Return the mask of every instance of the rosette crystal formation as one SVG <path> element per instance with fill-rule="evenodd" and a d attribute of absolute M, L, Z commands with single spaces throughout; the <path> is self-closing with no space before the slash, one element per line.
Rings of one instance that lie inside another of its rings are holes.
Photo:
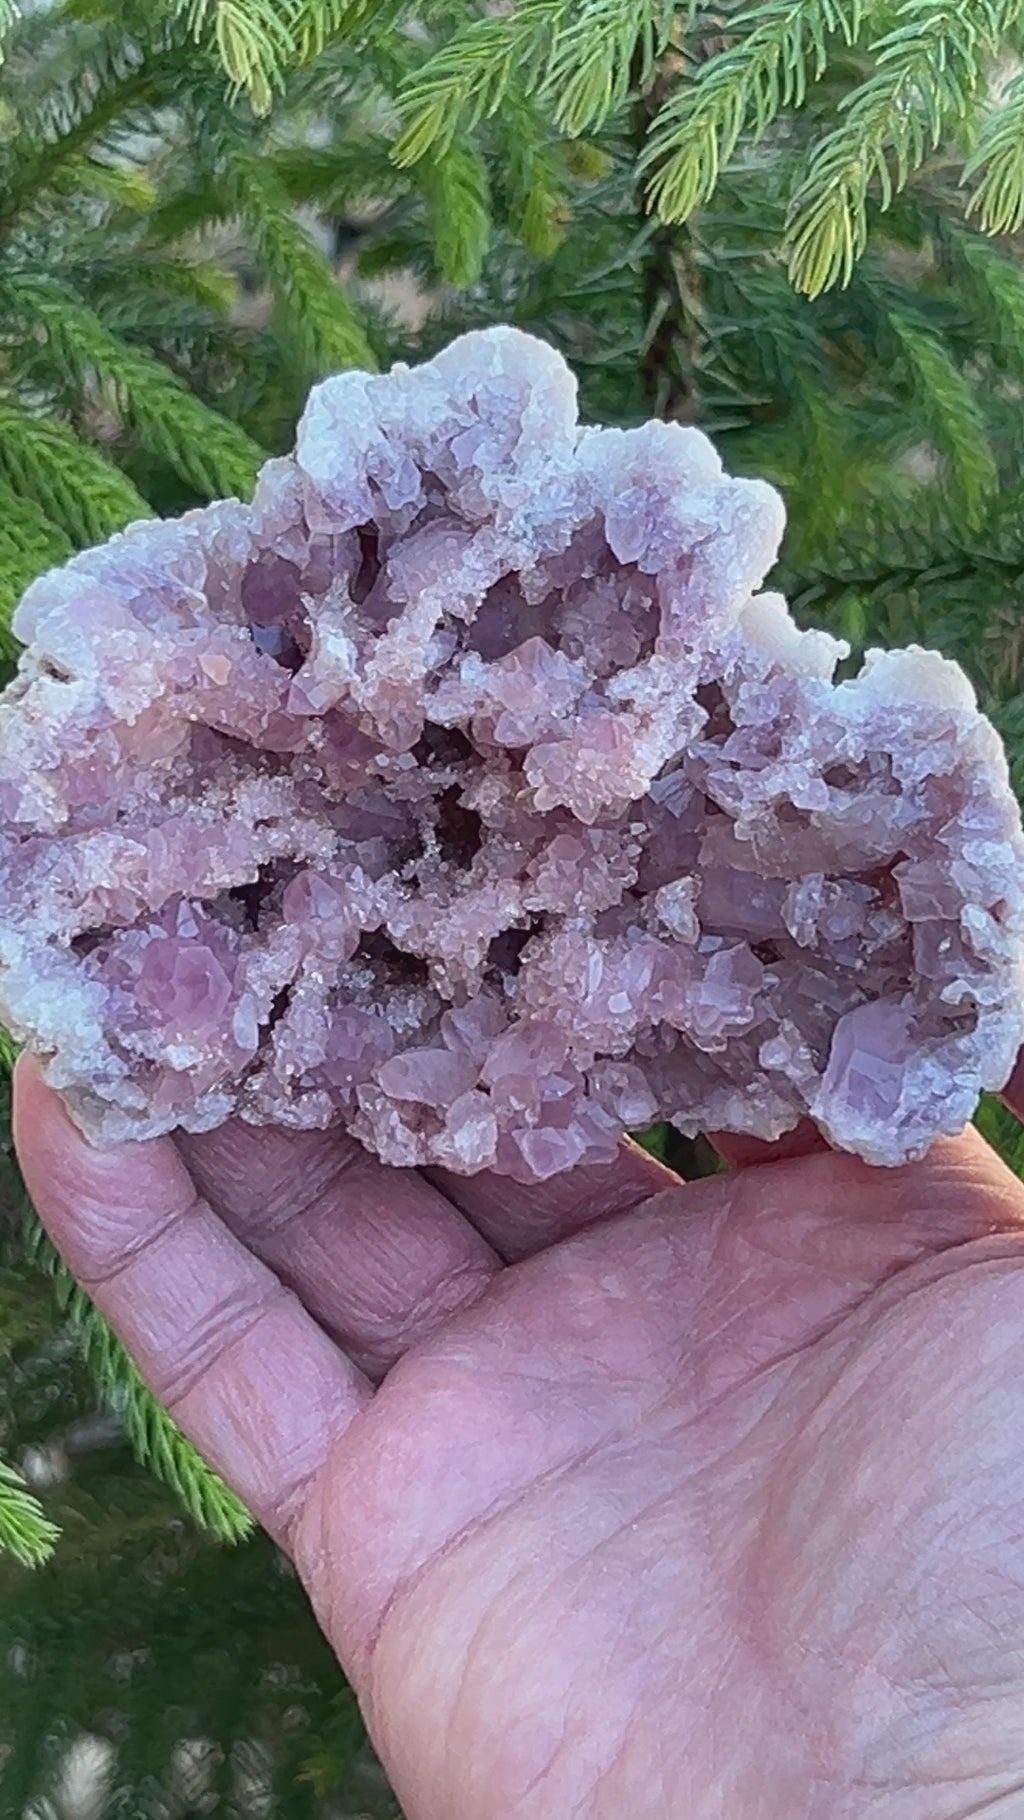
<path fill-rule="evenodd" d="M 229 1117 L 308 1128 L 340 1120 L 387 1163 L 499 1170 L 527 1183 L 612 1156 L 620 1133 L 656 1121 L 775 1137 L 809 1114 L 834 1143 L 883 1164 L 919 1155 L 1009 1074 L 1022 1034 L 1024 844 L 1000 743 L 958 667 L 925 650 L 872 654 L 856 679 L 832 682 L 843 647 L 824 632 L 798 631 L 778 594 L 758 592 L 783 530 L 782 504 L 767 484 L 729 477 L 701 432 L 659 422 L 628 431 L 579 427 L 571 372 L 552 348 L 508 328 L 463 336 L 425 366 L 329 379 L 310 395 L 293 457 L 268 462 L 251 505 L 221 502 L 172 522 L 143 522 L 32 584 L 14 622 L 28 649 L 0 710 L 0 1015 L 39 1054 L 77 1121 L 98 1142 L 215 1125 Z"/>

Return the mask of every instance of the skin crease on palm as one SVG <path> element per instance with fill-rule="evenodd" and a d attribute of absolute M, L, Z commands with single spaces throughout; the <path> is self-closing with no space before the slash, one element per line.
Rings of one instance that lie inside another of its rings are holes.
<path fill-rule="evenodd" d="M 973 1130 L 903 1170 L 871 1169 L 802 1133 L 774 1149 L 723 1137 L 730 1173 L 685 1186 L 632 1146 L 611 1169 L 582 1171 L 530 1191 L 494 1177 L 463 1180 L 383 1169 L 342 1136 L 228 1126 L 215 1133 L 99 1152 L 85 1145 L 30 1061 L 16 1075 L 16 1137 L 29 1188 L 55 1241 L 183 1427 L 291 1555 L 352 1684 L 409 1820 L 1004 1820 L 1024 1813 L 1024 1190 Z M 1024 1068 L 1006 1094 L 1024 1109 Z"/>

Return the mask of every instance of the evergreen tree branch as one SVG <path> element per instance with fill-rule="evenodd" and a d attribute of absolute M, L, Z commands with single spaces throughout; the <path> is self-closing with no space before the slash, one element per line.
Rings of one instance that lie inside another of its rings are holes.
<path fill-rule="evenodd" d="M 439 273 L 446 283 L 459 287 L 471 285 L 479 277 L 489 241 L 491 224 L 487 168 L 481 156 L 469 145 L 454 145 L 440 157 L 428 151 L 415 168 L 416 180 L 426 202 L 428 220 Z"/>
<path fill-rule="evenodd" d="M 844 528 L 857 520 L 873 470 L 888 466 L 874 440 L 866 449 L 859 439 L 848 396 L 831 396 L 822 386 L 810 359 L 792 372 L 787 385 L 788 410 L 773 426 L 747 435 L 742 442 L 745 469 L 771 480 L 783 489 L 787 508 L 787 525 L 783 559 L 785 565 L 803 571 L 828 558 Z"/>
<path fill-rule="evenodd" d="M 935 448 L 948 465 L 953 484 L 950 503 L 960 502 L 965 525 L 977 527 L 984 519 L 998 488 L 998 470 L 977 395 L 938 337 L 893 308 L 888 319 L 904 361 L 925 424 Z"/>
<path fill-rule="evenodd" d="M 165 44 L 145 50 L 116 26 L 91 47 L 86 63 L 77 65 L 68 79 L 46 94 L 42 111 L 33 110 L 23 122 L 15 115 L 18 129 L 5 157 L 0 205 L 0 243 L 8 239 L 16 223 L 45 190 L 58 182 L 65 167 L 74 163 L 132 110 L 147 105 L 159 97 L 161 76 L 180 71 L 180 61 Z"/>
<path fill-rule="evenodd" d="M 902 23 L 871 45 L 876 65 L 873 75 L 842 98 L 842 122 L 819 142 L 791 202 L 784 245 L 792 281 L 811 297 L 837 283 L 847 284 L 868 240 L 867 205 L 871 185 L 877 181 L 881 208 L 885 210 L 946 132 L 963 129 L 982 82 L 986 55 L 995 52 L 1007 17 L 1018 10 L 1017 0 L 904 0 L 899 13 Z"/>
<path fill-rule="evenodd" d="M 10 631 L 10 619 L 26 586 L 40 574 L 66 560 L 75 547 L 61 529 L 50 521 L 35 501 L 20 496 L 0 478 L 0 656 L 7 661 L 15 657 L 20 647 Z M 2 444 L 3 430 L 0 424 L 0 457 L 3 452 Z M 6 1058 L 0 1057 L 0 1066 L 7 1066 Z"/>
<path fill-rule="evenodd" d="M 142 171 L 133 166 L 113 163 L 91 154 L 79 154 L 62 161 L 49 186 L 51 194 L 76 199 L 83 196 L 94 197 L 116 209 L 128 211 L 137 215 L 147 213 L 156 201 L 156 193 L 152 184 Z"/>
<path fill-rule="evenodd" d="M 150 1468 L 177 1496 L 199 1526 L 208 1530 L 223 1543 L 242 1542 L 253 1530 L 252 1516 L 205 1462 L 148 1390 L 130 1356 L 67 1269 L 34 1212 L 29 1211 L 27 1233 L 29 1255 L 38 1268 L 51 1278 L 59 1308 L 69 1318 L 99 1395 L 121 1418 L 129 1443 L 140 1462 Z"/>
<path fill-rule="evenodd" d="M 234 204 L 213 172 L 204 171 L 197 175 L 190 173 L 188 179 L 163 190 L 149 214 L 147 222 L 147 238 L 152 245 L 165 247 L 229 220 L 234 212 Z"/>
<path fill-rule="evenodd" d="M 512 12 L 477 19 L 435 53 L 404 84 L 397 98 L 404 129 L 392 151 L 398 166 L 412 165 L 431 148 L 439 156 L 497 112 L 513 82 L 532 92 L 545 82 L 559 33 L 582 11 L 586 0 L 522 0 Z"/>
<path fill-rule="evenodd" d="M 166 461 L 201 497 L 247 496 L 265 453 L 239 428 L 201 402 L 159 360 L 117 338 L 97 315 L 61 286 L 41 278 L 12 277 L 0 282 L 0 302 L 30 336 L 44 331 L 44 345 L 33 357 L 47 360 L 56 375 L 71 375 L 85 396 L 98 384 L 109 394 L 124 421 L 135 431 L 145 449 Z"/>
<path fill-rule="evenodd" d="M 767 0 L 729 20 L 729 34 L 742 33 L 737 42 L 708 58 L 658 113 L 639 161 L 641 171 L 652 172 L 648 188 L 649 201 L 666 222 L 684 221 L 714 193 L 721 172 L 745 132 L 756 144 L 784 108 L 803 104 L 809 83 L 820 79 L 827 68 L 829 39 L 835 37 L 848 47 L 856 41 L 863 17 L 863 0 Z"/>
<path fill-rule="evenodd" d="M 120 321 L 134 308 L 144 319 L 144 326 L 151 332 L 159 331 L 161 311 L 155 310 L 154 305 L 167 306 L 167 315 L 173 319 L 175 302 L 186 302 L 229 323 L 239 296 L 239 279 L 228 267 L 213 260 L 135 254 L 105 263 L 97 259 L 79 273 L 70 274 L 90 293 L 90 298 L 102 297 L 107 306 L 115 303 Z"/>
<path fill-rule="evenodd" d="M 358 310 L 293 211 L 286 191 L 269 164 L 248 147 L 236 142 L 228 152 L 227 183 L 239 216 L 252 238 L 257 255 L 309 371 L 317 376 L 352 367 L 374 371 L 377 365 Z"/>
<path fill-rule="evenodd" d="M 0 0 L 0 63 L 3 59 L 6 39 L 20 18 L 20 11 L 14 0 Z"/>
<path fill-rule="evenodd" d="M 387 141 L 378 134 L 371 134 L 354 123 L 346 123 L 345 129 L 326 147 L 303 144 L 281 146 L 269 153 L 267 161 L 292 204 L 316 206 L 323 215 L 340 214 L 361 200 L 388 201 L 409 191 L 409 178 L 392 163 Z"/>
<path fill-rule="evenodd" d="M 858 602 L 860 629 L 848 634 L 860 646 L 869 638 L 894 642 L 918 636 L 929 638 L 974 669 L 993 589 L 1000 599 L 1024 583 L 1024 547 L 1019 532 L 1021 499 L 1015 494 L 1006 515 L 1012 517 L 1012 537 L 1002 537 L 1003 501 L 997 501 L 988 522 L 969 538 L 952 533 L 945 515 L 930 525 L 908 521 L 904 498 L 890 486 L 889 495 L 858 515 L 856 523 L 848 523 L 828 554 L 803 573 L 786 572 L 786 592 L 805 623 L 832 624 L 837 610 L 852 597 Z M 940 629 L 937 604 L 953 593 L 968 598 L 972 610 L 952 628 Z M 888 601 L 901 602 L 892 626 L 886 620 Z M 906 610 L 909 601 L 917 602 L 918 621 Z"/>
<path fill-rule="evenodd" d="M 255 114 L 265 115 L 284 86 L 289 69 L 319 57 L 328 45 L 372 24 L 377 33 L 404 11 L 404 0 L 292 0 L 177 0 L 176 11 L 196 41 L 209 44 L 216 52 L 235 93 L 245 93 Z"/>
<path fill-rule="evenodd" d="M 23 1478 L 4 1460 L 0 1459 L 0 1553 L 7 1553 L 26 1567 L 39 1566 L 51 1556 L 60 1531 L 47 1517 L 39 1501 L 29 1490 Z"/>
<path fill-rule="evenodd" d="M 1014 234 L 1024 225 L 1024 76 L 1022 72 L 1009 84 L 1000 104 L 982 121 L 974 150 L 964 167 L 963 177 L 965 184 L 976 178 L 966 206 L 968 214 L 977 214 L 984 232 L 994 234 Z"/>
<path fill-rule="evenodd" d="M 9 489 L 35 503 L 49 524 L 51 537 L 66 544 L 65 555 L 72 546 L 83 548 L 102 541 L 131 521 L 152 515 L 150 508 L 125 475 L 79 439 L 60 420 L 32 415 L 12 398 L 0 396 L 0 476 Z"/>
<path fill-rule="evenodd" d="M 371 0 L 295 0 L 288 28 L 297 59 L 304 63 L 320 55 L 332 41 L 352 31 L 367 20 L 368 15 L 377 8 L 371 6 Z"/>
<path fill-rule="evenodd" d="M 474 21 L 428 59 L 403 85 L 397 101 L 406 126 L 392 154 L 399 165 L 413 164 L 431 148 L 441 154 L 501 108 L 511 88 L 516 87 L 548 107 L 556 127 L 573 137 L 601 126 L 624 101 L 637 80 L 647 87 L 674 32 L 685 30 L 696 12 L 696 0 L 679 7 L 668 0 L 522 0 L 513 10 Z"/>
<path fill-rule="evenodd" d="M 1008 257 L 993 243 L 965 230 L 956 221 L 946 220 L 940 224 L 939 232 L 950 257 L 958 294 L 970 308 L 973 318 L 972 329 L 976 335 L 979 324 L 987 331 L 985 338 L 1001 368 L 1024 380 L 1024 280 L 1019 263 Z"/>
<path fill-rule="evenodd" d="M 375 35 L 382 33 L 400 18 L 405 9 L 405 0 L 294 0 L 293 12 L 289 27 L 298 60 L 306 63 L 321 55 L 331 43 L 354 34 L 364 37 L 371 26 Z"/>
<path fill-rule="evenodd" d="M 197 42 L 210 35 L 234 90 L 246 93 L 256 114 L 268 113 L 275 93 L 283 83 L 285 68 L 298 49 L 291 28 L 296 8 L 293 0 L 184 0 L 179 9 Z"/>
<path fill-rule="evenodd" d="M 692 244 L 686 230 L 653 221 L 645 240 L 641 264 L 643 327 L 639 364 L 645 407 L 651 414 L 673 421 L 694 421 L 698 414 L 695 379 L 697 343 L 703 336 Z M 651 81 L 641 51 L 634 56 L 635 99 L 633 118 L 633 140 L 639 168 L 669 77 L 665 73 Z"/>
<path fill-rule="evenodd" d="M 563 239 L 569 215 L 565 161 L 558 157 L 543 115 L 535 99 L 515 90 L 510 91 L 493 128 L 496 143 L 495 178 L 503 197 L 505 217 L 510 228 L 527 250 L 541 259 L 550 259 Z"/>
<path fill-rule="evenodd" d="M 238 118 L 217 105 L 209 83 L 196 84 L 187 117 L 199 154 L 199 174 L 187 180 L 156 215 L 155 233 L 164 242 L 207 221 L 235 219 L 243 226 L 260 272 L 274 292 L 280 318 L 288 330 L 304 373 L 311 378 L 355 366 L 373 371 L 376 363 L 361 313 L 294 210 L 294 197 L 285 179 L 288 171 L 307 177 L 310 167 L 322 175 L 323 159 L 301 146 L 282 156 L 282 169 Z"/>
<path fill-rule="evenodd" d="M 689 28 L 696 10 L 696 2 L 679 7 L 660 0 L 582 0 L 564 25 L 555 33 L 539 100 L 550 106 L 555 124 L 572 138 L 601 126 L 626 99 L 632 89 L 647 90 L 654 82 L 659 62 L 673 34 Z"/>

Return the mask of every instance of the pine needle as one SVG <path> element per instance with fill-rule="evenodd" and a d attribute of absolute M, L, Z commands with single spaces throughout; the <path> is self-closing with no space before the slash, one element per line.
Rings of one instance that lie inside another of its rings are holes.
<path fill-rule="evenodd" d="M 0 0 L 0 60 L 2 60 L 4 52 L 4 43 L 9 33 L 21 17 L 20 10 L 13 0 Z"/>
<path fill-rule="evenodd" d="M 35 503 L 69 554 L 72 546 L 84 548 L 101 541 L 133 520 L 150 516 L 151 509 L 124 474 L 81 440 L 62 421 L 32 413 L 11 396 L 0 395 L 0 475 L 10 489 Z"/>
<path fill-rule="evenodd" d="M 402 7 L 380 0 L 268 0 L 180 0 L 177 9 L 196 41 L 209 43 L 215 49 L 235 95 L 246 95 L 256 116 L 266 115 L 284 86 L 289 70 L 319 56 L 328 46 L 374 18 L 379 30 L 387 18 L 400 12 Z"/>
<path fill-rule="evenodd" d="M 0 308 L 5 304 L 12 320 L 45 336 L 42 359 L 55 379 L 71 376 L 85 397 L 99 385 L 108 401 L 149 451 L 164 460 L 203 497 L 249 496 L 264 454 L 239 427 L 206 406 L 159 361 L 140 349 L 129 347 L 69 291 L 42 278 L 0 280 Z"/>
<path fill-rule="evenodd" d="M 862 0 L 769 0 L 730 19 L 730 34 L 737 34 L 737 42 L 700 65 L 694 79 L 681 82 L 677 93 L 660 109 L 639 166 L 650 175 L 648 199 L 664 221 L 681 222 L 714 194 L 720 175 L 744 134 L 751 144 L 762 138 L 783 109 L 803 105 L 809 85 L 825 75 L 831 39 L 848 48 L 857 40 L 862 20 Z"/>
<path fill-rule="evenodd" d="M 550 110 L 556 126 L 573 137 L 599 129 L 624 102 L 634 84 L 643 89 L 653 81 L 658 63 L 670 40 L 673 29 L 689 23 L 684 10 L 665 4 L 644 4 L 634 0 L 584 0 L 555 32 L 539 98 Z"/>
<path fill-rule="evenodd" d="M 428 221 L 440 274 L 446 283 L 460 288 L 474 283 L 480 275 L 489 240 L 491 225 L 488 176 L 483 159 L 470 147 L 453 147 L 439 157 L 427 152 L 416 167 L 416 180 L 426 200 Z"/>
<path fill-rule="evenodd" d="M 522 0 L 514 11 L 474 21 L 436 53 L 409 79 L 397 97 L 404 129 L 392 152 L 398 166 L 411 165 L 432 149 L 439 156 L 450 150 L 458 135 L 470 133 L 499 109 L 512 84 L 527 90 L 545 82 L 560 32 L 574 21 L 580 0 Z"/>
<path fill-rule="evenodd" d="M 997 0 L 905 0 L 897 15 L 903 22 L 872 45 L 875 73 L 842 99 L 842 121 L 817 144 L 791 202 L 784 245 L 791 277 L 798 289 L 813 297 L 835 284 L 847 284 L 867 241 L 869 191 L 876 184 L 880 208 L 885 210 L 945 134 L 964 129 L 984 78 L 985 58 L 997 49 L 1008 6 Z"/>
<path fill-rule="evenodd" d="M 305 368 L 316 377 L 353 367 L 374 371 L 377 365 L 359 311 L 293 211 L 289 197 L 272 169 L 239 142 L 229 151 L 226 180 L 239 215 L 248 230 L 261 265 L 273 287 Z"/>
<path fill-rule="evenodd" d="M 0 1458 L 0 1553 L 8 1553 L 25 1567 L 36 1567 L 48 1560 L 60 1535 L 59 1529 L 47 1518 L 40 1502 L 30 1491 L 21 1475 Z"/>
<path fill-rule="evenodd" d="M 982 523 L 998 488 L 998 471 L 979 401 L 938 337 L 894 310 L 888 318 L 907 367 L 908 375 L 935 448 L 948 464 L 954 481 L 953 499 L 962 503 L 965 526 L 976 528 Z"/>
<path fill-rule="evenodd" d="M 73 551 L 72 543 L 56 524 L 52 523 L 34 500 L 18 495 L 0 479 L 0 657 L 9 661 L 17 655 L 19 646 L 10 628 L 11 617 L 25 589 L 40 574 L 64 561 Z M 0 1068 L 9 1064 L 0 1048 Z"/>
<path fill-rule="evenodd" d="M 963 182 L 969 186 L 975 178 L 967 203 L 967 214 L 976 214 L 986 232 L 993 234 L 1016 234 L 1024 223 L 1024 73 L 1009 83 L 1001 102 L 982 122 L 974 151 L 963 168 Z"/>

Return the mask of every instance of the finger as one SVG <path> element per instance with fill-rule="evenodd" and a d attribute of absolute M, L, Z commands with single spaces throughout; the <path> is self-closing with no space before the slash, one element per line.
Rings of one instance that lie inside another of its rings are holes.
<path fill-rule="evenodd" d="M 236 1119 L 205 1135 L 176 1134 L 175 1144 L 198 1187 L 231 1230 L 294 1290 L 317 1320 L 373 1380 L 379 1379 L 405 1351 L 482 1293 L 501 1264 L 493 1249 L 446 1197 L 414 1170 L 384 1167 L 342 1131 L 291 1132 L 271 1127 L 256 1128 Z"/>
<path fill-rule="evenodd" d="M 740 1169 L 791 1160 L 808 1155 L 827 1151 L 831 1148 L 820 1130 L 810 1120 L 802 1120 L 796 1127 L 775 1141 L 770 1142 L 742 1134 L 715 1132 L 707 1134 L 709 1142 L 731 1168 Z"/>
<path fill-rule="evenodd" d="M 1019 1119 L 1024 1120 L 1024 1049 L 1018 1057 L 1013 1071 L 1000 1096 L 1005 1104 Z"/>
<path fill-rule="evenodd" d="M 197 1193 L 172 1143 L 166 1139 L 99 1152 L 85 1143 L 32 1061 L 22 1058 L 15 1073 L 14 1124 L 17 1147 L 27 1183 L 43 1222 L 69 1266 L 125 1343 L 149 1385 L 208 1460 L 277 1539 L 286 1543 L 333 1444 L 364 1406 L 372 1392 L 366 1379 L 326 1336 L 293 1294 L 231 1234 Z"/>
<path fill-rule="evenodd" d="M 469 1178 L 438 1169 L 424 1172 L 508 1263 L 530 1255 L 601 1219 L 630 1211 L 665 1188 L 679 1186 L 679 1177 L 632 1141 L 624 1140 L 612 1164 L 582 1166 L 535 1185 L 523 1185 L 487 1170 Z"/>

